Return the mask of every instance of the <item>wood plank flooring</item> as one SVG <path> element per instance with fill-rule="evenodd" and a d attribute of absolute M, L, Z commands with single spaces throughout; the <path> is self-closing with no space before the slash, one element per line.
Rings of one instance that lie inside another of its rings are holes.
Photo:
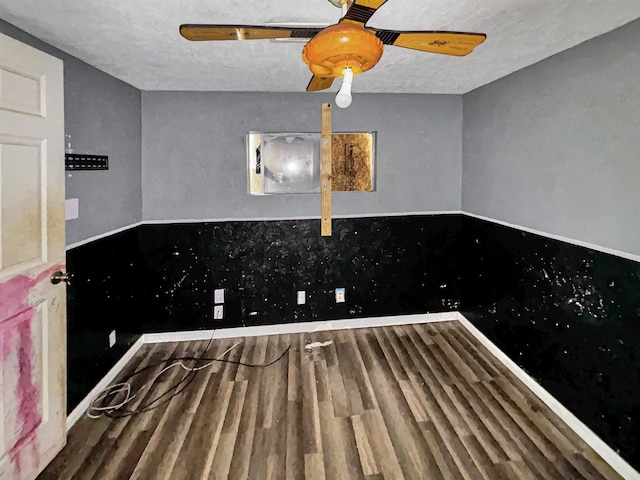
<path fill-rule="evenodd" d="M 67 445 L 39 478 L 44 479 L 327 479 L 616 479 L 621 478 L 456 321 L 439 323 L 247 338 L 224 358 L 251 363 L 268 362 L 292 345 L 282 360 L 266 368 L 254 368 L 221 362 L 201 371 L 183 393 L 141 415 L 119 419 L 83 417 L 70 431 Z M 135 389 L 157 374 L 171 357 L 201 355 L 208 341 L 145 345 L 121 375 L 152 365 L 132 383 Z M 133 407 L 160 394 L 186 372 L 172 368 L 131 403 Z M 217 357 L 238 340 L 214 340 L 205 356 Z M 305 351 L 309 342 L 332 342 L 325 346 Z"/>

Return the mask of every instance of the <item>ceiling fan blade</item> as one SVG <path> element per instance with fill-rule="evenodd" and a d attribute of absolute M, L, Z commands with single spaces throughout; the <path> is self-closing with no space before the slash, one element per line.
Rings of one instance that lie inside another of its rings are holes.
<path fill-rule="evenodd" d="M 316 76 L 314 75 L 311 79 L 306 89 L 307 92 L 315 91 L 319 91 L 327 89 L 331 87 L 335 77 L 328 77 Z"/>
<path fill-rule="evenodd" d="M 346 14 L 340 21 L 340 23 L 351 23 L 364 26 L 371 17 L 387 0 L 354 0 Z"/>
<path fill-rule="evenodd" d="M 402 31 L 371 29 L 385 45 L 392 45 L 427 52 L 447 55 L 460 56 L 465 56 L 472 52 L 474 48 L 484 42 L 486 38 L 486 34 L 476 33 L 432 31 Z"/>
<path fill-rule="evenodd" d="M 273 39 L 284 38 L 313 38 L 323 28 L 296 28 L 255 26 L 247 25 L 216 25 L 194 24 L 184 24 L 180 26 L 180 34 L 189 41 L 210 41 L 243 40 Z"/>

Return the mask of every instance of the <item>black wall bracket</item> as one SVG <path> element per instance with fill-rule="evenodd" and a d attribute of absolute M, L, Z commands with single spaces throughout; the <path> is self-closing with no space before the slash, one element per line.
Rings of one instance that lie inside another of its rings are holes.
<path fill-rule="evenodd" d="M 108 170 L 108 156 L 103 155 L 71 154 L 67 153 L 65 156 L 65 170 L 69 171 L 88 170 Z"/>

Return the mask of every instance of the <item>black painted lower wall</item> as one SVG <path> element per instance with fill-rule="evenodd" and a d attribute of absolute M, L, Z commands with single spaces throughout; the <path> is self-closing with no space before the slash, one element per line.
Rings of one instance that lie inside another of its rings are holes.
<path fill-rule="evenodd" d="M 640 310 L 640 263 L 570 244 L 465 216 L 462 229 L 463 245 L 462 259 L 465 266 L 463 279 L 461 312 L 494 343 L 632 465 L 640 470 Z"/>
<path fill-rule="evenodd" d="M 332 237 L 320 237 L 318 220 L 230 222 L 141 226 L 68 251 L 68 269 L 75 274 L 69 290 L 68 339 L 69 351 L 69 410 L 75 407 L 142 333 L 219 328 L 280 323 L 459 310 L 510 357 L 636 468 L 640 469 L 640 315 L 640 263 L 461 215 L 334 219 Z M 225 288 L 225 312 L 223 320 L 213 320 L 213 289 Z M 334 288 L 346 287 L 346 304 L 335 304 Z M 108 349 L 108 333 L 115 328 L 119 338 L 116 347 Z M 307 304 L 296 306 L 296 290 L 306 290 Z"/>
<path fill-rule="evenodd" d="M 141 324 L 142 331 L 152 332 L 206 329 L 247 325 L 267 325 L 294 322 L 457 310 L 459 305 L 460 266 L 458 262 L 460 218 L 454 215 L 334 219 L 332 237 L 320 237 L 319 220 L 261 221 L 159 225 L 144 225 L 140 231 L 140 251 L 145 273 L 143 288 L 146 314 Z M 215 288 L 225 288 L 225 315 L 223 320 L 213 320 L 213 292 Z M 334 290 L 339 287 L 346 288 L 346 303 L 336 303 Z M 306 305 L 296 305 L 296 290 L 306 290 Z"/>
<path fill-rule="evenodd" d="M 130 229 L 67 251 L 67 270 L 73 275 L 67 289 L 67 375 L 68 379 L 67 398 L 67 408 L 69 413 L 106 374 L 140 336 L 140 318 L 143 313 L 143 306 L 140 301 L 139 282 L 140 273 L 137 229 Z M 117 333 L 115 346 L 109 349 L 109 334 L 114 329 Z"/>

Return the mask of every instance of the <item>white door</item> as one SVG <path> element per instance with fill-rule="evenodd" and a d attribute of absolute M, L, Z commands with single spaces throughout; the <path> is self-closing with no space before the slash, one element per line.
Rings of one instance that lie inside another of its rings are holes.
<path fill-rule="evenodd" d="M 0 34 L 0 479 L 33 479 L 51 460 L 66 442 L 66 293 L 64 282 L 54 286 L 49 279 L 55 271 L 65 267 L 63 72 L 62 61 Z"/>

